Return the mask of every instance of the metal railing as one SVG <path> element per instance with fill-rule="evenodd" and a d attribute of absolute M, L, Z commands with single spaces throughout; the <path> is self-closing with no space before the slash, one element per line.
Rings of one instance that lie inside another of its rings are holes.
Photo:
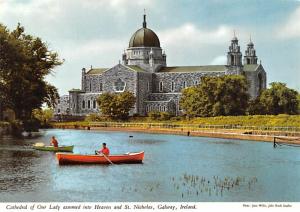
<path fill-rule="evenodd" d="M 130 122 L 126 123 L 118 122 L 90 122 L 88 126 L 93 127 L 115 127 L 122 128 L 131 127 L 148 128 L 169 129 L 180 129 L 193 131 L 202 130 L 233 130 L 254 131 L 264 131 L 285 132 L 300 132 L 300 127 L 278 126 L 253 126 L 231 125 L 214 125 L 192 124 L 185 124 L 163 123 L 150 123 Z"/>

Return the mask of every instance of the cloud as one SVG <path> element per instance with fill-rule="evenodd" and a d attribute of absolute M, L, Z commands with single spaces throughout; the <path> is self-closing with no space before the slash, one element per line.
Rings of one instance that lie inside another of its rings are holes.
<path fill-rule="evenodd" d="M 124 15 L 132 9 L 137 7 L 141 9 L 154 7 L 154 2 L 150 0 L 129 1 L 125 0 L 85 0 L 87 1 L 79 0 L 29 0 L 25 1 L 13 0 L 0 0 L 0 17 L 4 18 L 8 16 L 23 17 L 33 17 L 38 18 L 43 20 L 48 19 L 58 19 L 70 11 L 76 9 L 82 13 L 87 13 L 86 9 L 94 11 L 96 10 L 100 13 L 107 12 L 105 13 L 114 12 L 114 15 L 120 15 L 120 13 Z M 36 21 L 40 21 L 37 18 Z"/>
<path fill-rule="evenodd" d="M 225 65 L 227 62 L 227 57 L 225 55 L 221 55 L 216 57 L 211 61 L 210 65 Z"/>
<path fill-rule="evenodd" d="M 62 56 L 66 56 L 66 59 L 71 61 L 82 60 L 92 58 L 100 58 L 97 60 L 101 60 L 106 59 L 105 63 L 114 62 L 107 59 L 110 58 L 115 58 L 117 55 L 119 59 L 120 58 L 121 58 L 122 51 L 126 45 L 126 41 L 121 40 L 117 40 L 111 39 L 112 40 L 107 40 L 95 39 L 97 40 L 93 40 L 81 43 L 71 43 L 63 47 L 62 51 L 61 52 Z"/>
<path fill-rule="evenodd" d="M 276 28 L 276 33 L 279 38 L 287 39 L 294 38 L 300 38 L 300 7 L 298 7 L 288 18 L 285 24 L 284 24 L 277 29 Z"/>
<path fill-rule="evenodd" d="M 158 33 L 160 38 L 165 46 L 180 46 L 184 45 L 186 47 L 192 47 L 204 45 L 217 45 L 229 39 L 233 36 L 233 28 L 225 25 L 218 26 L 217 28 L 210 30 L 202 30 L 198 28 L 195 24 L 191 23 L 186 23 L 176 28 L 167 29 Z"/>
<path fill-rule="evenodd" d="M 14 0 L 0 0 L 0 19 L 3 24 L 7 25 L 10 29 L 15 27 L 19 21 L 29 33 L 39 33 L 38 35 L 44 38 L 71 39 L 86 38 L 87 34 L 91 37 L 97 34 L 101 36 L 107 34 L 109 30 L 106 26 L 123 29 L 127 19 L 132 16 L 138 14 L 142 15 L 144 8 L 149 9 L 155 6 L 155 3 L 150 0 L 129 1 L 123 0 L 41 0 L 28 0 L 24 1 Z M 104 29 L 106 33 L 103 33 Z"/>

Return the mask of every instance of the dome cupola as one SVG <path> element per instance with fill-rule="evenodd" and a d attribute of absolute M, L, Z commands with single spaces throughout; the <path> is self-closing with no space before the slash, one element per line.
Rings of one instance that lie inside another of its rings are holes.
<path fill-rule="evenodd" d="M 146 20 L 146 16 L 144 13 L 144 16 L 143 27 L 136 31 L 132 36 L 129 42 L 129 48 L 136 47 L 159 47 L 160 49 L 160 42 L 158 37 L 155 32 L 154 33 L 151 29 L 147 28 Z"/>

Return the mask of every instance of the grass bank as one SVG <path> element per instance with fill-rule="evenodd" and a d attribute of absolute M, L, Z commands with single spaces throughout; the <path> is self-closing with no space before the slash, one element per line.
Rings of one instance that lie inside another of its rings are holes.
<path fill-rule="evenodd" d="M 187 119 L 183 117 L 175 117 L 168 120 L 153 120 L 147 117 L 133 117 L 128 120 L 123 122 L 106 120 L 98 121 L 100 123 L 117 123 L 132 124 L 136 123 L 145 124 L 150 124 L 152 123 L 166 125 L 170 124 L 171 125 L 192 125 L 215 126 L 219 125 L 221 126 L 225 126 L 228 128 L 234 128 L 238 126 L 245 127 L 253 127 L 264 128 L 268 127 L 289 128 L 287 127 L 294 128 L 300 128 L 300 115 L 287 115 L 283 114 L 281 115 L 264 115 L 242 116 L 230 116 L 208 117 L 204 118 L 200 117 L 197 118 Z M 52 123 L 53 126 L 63 126 L 73 125 L 84 126 L 88 126 L 93 123 L 98 123 L 93 121 L 81 121 L 79 122 L 68 122 Z"/>
<path fill-rule="evenodd" d="M 195 118 L 188 120 L 177 117 L 167 121 L 151 120 L 147 118 L 138 117 L 132 118 L 126 122 L 116 122 L 108 121 L 94 122 L 90 121 L 74 122 L 68 122 L 52 123 L 53 128 L 74 129 L 102 130 L 117 131 L 129 131 L 153 133 L 175 134 L 195 136 L 211 137 L 248 140 L 265 141 L 273 141 L 275 137 L 281 137 L 287 139 L 286 141 L 293 140 L 291 143 L 300 143 L 300 116 L 279 115 L 277 116 L 242 116 Z"/>
<path fill-rule="evenodd" d="M 242 126 L 271 127 L 300 127 L 300 115 L 289 115 L 282 114 L 278 115 L 264 115 L 242 116 L 222 116 L 216 117 L 200 118 L 196 118 L 189 120 L 185 120 L 179 121 L 176 123 L 191 124 L 198 124 L 219 125 L 237 125 Z"/>

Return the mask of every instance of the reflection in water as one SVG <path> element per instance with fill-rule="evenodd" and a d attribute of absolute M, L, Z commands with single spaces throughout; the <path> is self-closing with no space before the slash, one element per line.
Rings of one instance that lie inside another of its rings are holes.
<path fill-rule="evenodd" d="M 0 201 L 299 201 L 300 195 L 300 155 L 298 148 L 288 148 L 274 149 L 270 143 L 266 143 L 223 139 L 137 133 L 119 132 L 105 132 L 74 130 L 47 130 L 43 137 L 35 139 L 16 139 L 8 136 L 0 138 Z M 48 144 L 52 135 L 56 136 L 61 145 L 74 145 L 74 153 L 87 154 L 93 154 L 95 150 L 101 147 L 102 142 L 107 142 L 112 154 L 145 151 L 145 159 L 143 164 L 102 165 L 91 165 L 59 166 L 54 153 L 33 150 L 31 146 L 38 141 Z"/>
<path fill-rule="evenodd" d="M 36 172 L 38 171 L 34 168 L 38 165 L 38 161 L 40 157 L 31 147 L 31 144 L 27 143 L 22 139 L 16 139 L 9 136 L 5 136 L 0 139 L 0 192 L 5 191 L 11 192 L 22 191 L 34 191 L 36 187 L 39 183 L 43 181 L 43 177 L 41 175 L 42 171 Z"/>

